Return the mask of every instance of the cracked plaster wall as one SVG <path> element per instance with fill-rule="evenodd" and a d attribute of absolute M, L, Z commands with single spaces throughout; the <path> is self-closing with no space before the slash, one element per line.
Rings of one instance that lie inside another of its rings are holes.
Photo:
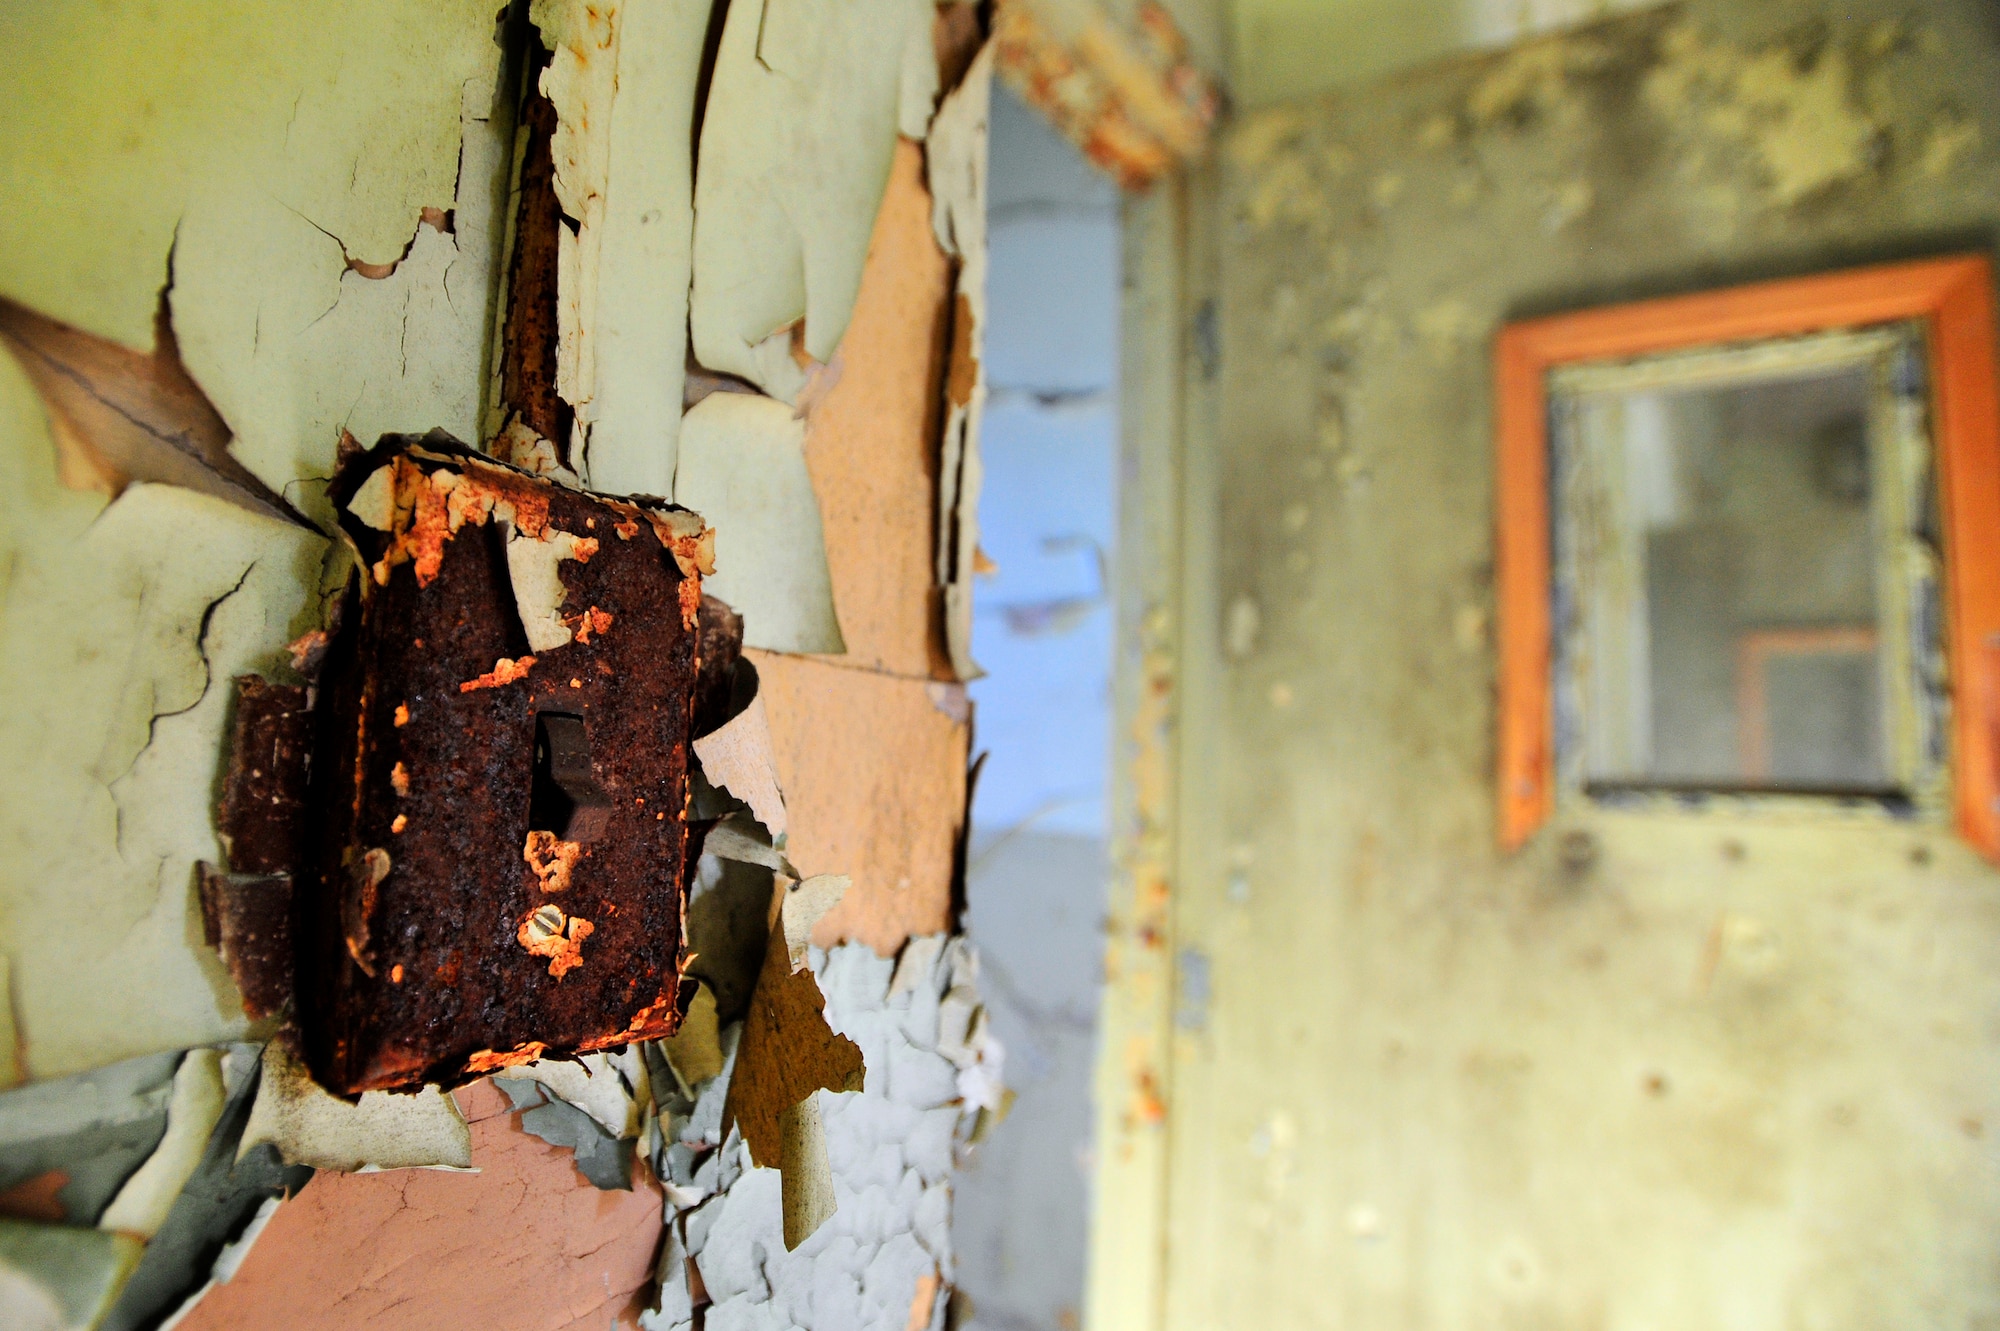
<path fill-rule="evenodd" d="M 1198 253 L 1192 392 L 1214 406 L 1214 486 L 1193 503 L 1194 655 L 1183 763 L 1210 794 L 1211 817 L 1185 827 L 1188 873 L 1176 890 L 1180 985 L 1172 1085 L 1166 1320 L 1170 1326 L 1982 1326 L 2000 1313 L 1991 1257 L 2000 1051 L 2000 877 L 1941 825 L 1791 825 L 1771 818 L 1581 810 L 1564 814 L 1512 859 L 1493 850 L 1490 344 L 1507 318 L 1910 255 L 1993 248 L 2000 226 L 2000 22 L 1992 5 L 1760 2 L 1671 6 L 1239 120 L 1210 179 L 1213 247 Z M 1593 850 L 1564 864 L 1558 844 L 1574 832 Z"/>
<path fill-rule="evenodd" d="M 310 512 L 343 423 L 360 432 L 460 424 L 472 436 L 489 310 L 490 217 L 500 159 L 481 164 L 473 134 L 461 176 L 461 127 L 488 114 L 499 62 L 492 7 L 482 2 L 430 8 L 415 22 L 400 5 L 160 8 L 71 4 L 12 10 L 0 23 L 23 59 L 1 95 L 13 131 L 0 155 L 0 292 L 48 316 L 136 350 L 151 350 L 164 286 L 187 364 L 237 435 L 236 454 L 268 485 Z M 200 948 L 192 864 L 218 855 L 209 817 L 231 674 L 282 668 L 284 644 L 317 622 L 322 541 L 312 533 L 168 486 L 137 484 L 116 497 L 62 488 L 42 406 L 10 357 L 0 371 L 4 583 L 0 728 L 11 756 L 0 801 L 0 899 L 22 1076 L 51 1077 L 135 1054 L 240 1036 L 247 1026 L 221 966 Z M 455 237 L 419 220 L 456 207 L 467 221 Z M 377 283 L 348 263 L 400 266 Z"/>

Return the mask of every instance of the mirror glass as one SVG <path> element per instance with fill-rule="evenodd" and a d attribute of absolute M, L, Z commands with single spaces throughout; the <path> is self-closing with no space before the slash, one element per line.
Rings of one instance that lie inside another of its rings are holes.
<path fill-rule="evenodd" d="M 1897 404 L 1897 339 L 1845 337 L 1559 372 L 1552 386 L 1557 446 L 1558 624 L 1562 625 L 1570 722 L 1587 785 L 1734 790 L 1891 792 L 1904 785 L 1901 738 L 1909 597 L 1898 555 L 1911 507 Z"/>

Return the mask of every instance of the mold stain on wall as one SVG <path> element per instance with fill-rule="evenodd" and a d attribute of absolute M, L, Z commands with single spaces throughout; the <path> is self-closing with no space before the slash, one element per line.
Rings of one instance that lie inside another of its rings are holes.
<path fill-rule="evenodd" d="M 1754 5 L 1678 4 L 1243 117 L 1213 170 L 1214 242 L 1190 261 L 1216 311 L 1217 425 L 1188 448 L 1214 448 L 1214 550 L 1194 549 L 1186 567 L 1218 612 L 1189 650 L 1214 652 L 1212 691 L 1188 693 L 1181 770 L 1212 791 L 1212 817 L 1179 822 L 1188 880 L 1175 891 L 1174 945 L 1198 950 L 1207 1006 L 1174 1034 L 1165 1324 L 1860 1326 L 1990 1318 L 2000 1301 L 1986 1253 L 1999 1199 L 1990 1184 L 2000 879 L 1941 824 L 1626 811 L 1576 804 L 1512 859 L 1492 849 L 1490 338 L 1508 318 L 1891 258 L 1990 247 L 2000 220 L 2000 35 L 1982 4 L 1836 6 L 1768 0 Z"/>

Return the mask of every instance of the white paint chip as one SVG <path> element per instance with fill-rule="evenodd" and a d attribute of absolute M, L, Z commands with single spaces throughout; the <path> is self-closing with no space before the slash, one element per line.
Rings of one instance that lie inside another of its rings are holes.
<path fill-rule="evenodd" d="M 547 1059 L 501 1070 L 494 1075 L 500 1078 L 536 1081 L 561 1100 L 586 1113 L 612 1137 L 632 1137 L 638 1133 L 639 1111 L 635 1098 L 614 1060 L 604 1053 L 581 1055 L 576 1061 Z"/>
<path fill-rule="evenodd" d="M 700 514 L 716 532 L 716 573 L 705 580 L 705 590 L 734 607 L 744 620 L 746 646 L 795 653 L 844 653 L 845 646 L 836 616 L 824 544 L 822 518 L 804 453 L 805 426 L 784 404 L 769 398 L 737 393 L 714 393 L 694 406 L 683 420 L 674 501 Z"/>
<path fill-rule="evenodd" d="M 571 630 L 563 621 L 561 613 L 566 593 L 560 578 L 560 564 L 567 560 L 587 560 L 597 550 L 597 540 L 546 527 L 539 537 L 527 537 L 510 524 L 505 548 L 510 582 L 520 618 L 532 651 L 539 654 L 567 645 L 574 638 Z"/>
<path fill-rule="evenodd" d="M 851 879 L 844 875 L 817 875 L 791 885 L 785 892 L 781 906 L 781 924 L 786 944 L 791 971 L 795 974 L 806 967 L 812 931 L 821 918 L 836 906 L 851 887 Z"/>
<path fill-rule="evenodd" d="M 453 1098 L 433 1086 L 413 1095 L 367 1092 L 353 1105 L 324 1091 L 278 1041 L 265 1047 L 262 1077 L 237 1156 L 262 1143 L 273 1143 L 286 1163 L 344 1171 L 430 1167 L 470 1169 L 470 1131 Z"/>
<path fill-rule="evenodd" d="M 226 1102 L 220 1052 L 209 1047 L 188 1050 L 175 1074 L 165 1135 L 155 1151 L 122 1186 L 98 1221 L 98 1228 L 150 1238 L 159 1231 L 181 1190 L 199 1165 Z"/>
<path fill-rule="evenodd" d="M 584 435 L 594 415 L 597 369 L 595 344 L 601 253 L 609 178 L 614 101 L 617 93 L 621 5 L 614 0 L 533 0 L 528 14 L 551 53 L 537 85 L 556 110 L 557 125 L 551 140 L 555 192 L 562 211 L 575 225 L 558 227 L 557 302 L 558 338 L 556 392 L 575 409 L 576 431 Z M 571 456 L 585 453 L 573 438 Z"/>
<path fill-rule="evenodd" d="M 595 398 L 585 459 L 592 485 L 603 493 L 670 495 L 682 413 L 693 224 L 692 134 L 701 51 L 711 8 L 705 0 L 623 0 L 617 63 L 617 92 L 609 145 L 609 175 L 616 183 L 605 201 L 599 262 L 612 279 L 597 289 Z"/>
<path fill-rule="evenodd" d="M 978 500 L 983 474 L 978 438 L 987 393 L 983 357 L 987 273 L 986 194 L 990 100 L 994 54 L 991 42 L 976 57 L 962 82 L 945 100 L 931 125 L 925 156 L 933 200 L 933 229 L 943 250 L 959 259 L 951 350 L 946 375 L 946 418 L 941 454 L 935 576 L 943 590 L 947 650 L 955 675 L 966 681 L 983 674 L 972 656 L 973 581 L 978 563 Z"/>
<path fill-rule="evenodd" d="M 729 7 L 704 117 L 695 198 L 691 324 L 696 357 L 705 368 L 739 375 L 790 403 L 804 383 L 803 368 L 789 360 L 789 327 L 804 319 L 802 351 L 816 362 L 830 361 L 850 318 L 904 112 L 905 54 L 919 29 L 928 43 L 935 10 L 930 0 L 767 0 Z"/>

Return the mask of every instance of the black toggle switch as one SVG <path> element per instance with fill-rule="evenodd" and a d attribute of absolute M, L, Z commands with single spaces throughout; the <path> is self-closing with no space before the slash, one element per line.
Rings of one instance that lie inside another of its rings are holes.
<path fill-rule="evenodd" d="M 611 797 L 593 776 L 588 735 L 583 719 L 577 715 L 543 712 L 537 714 L 534 777 L 531 796 L 530 830 L 551 832 L 562 841 L 589 842 L 601 838 L 607 829 L 612 808 Z"/>

